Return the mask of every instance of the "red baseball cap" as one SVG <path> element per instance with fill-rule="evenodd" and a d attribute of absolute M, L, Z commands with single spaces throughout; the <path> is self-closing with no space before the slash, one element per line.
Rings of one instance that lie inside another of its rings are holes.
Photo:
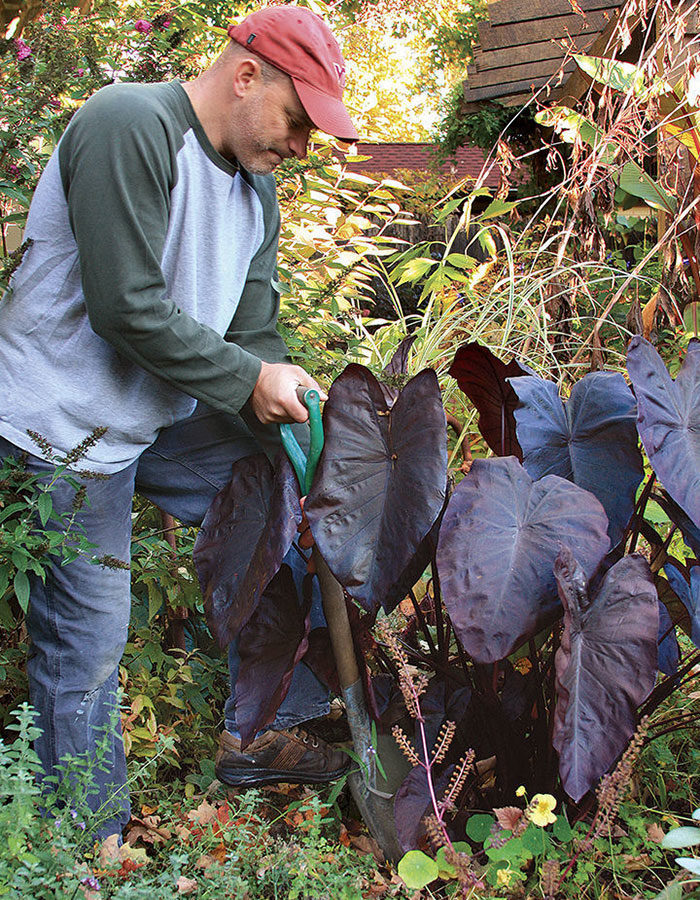
<path fill-rule="evenodd" d="M 326 23 L 308 8 L 289 5 L 264 8 L 249 15 L 241 22 L 228 28 L 229 36 L 290 76 L 307 115 L 320 130 L 349 142 L 358 140 L 359 136 L 342 102 L 345 79 L 345 63 L 337 43 Z"/>

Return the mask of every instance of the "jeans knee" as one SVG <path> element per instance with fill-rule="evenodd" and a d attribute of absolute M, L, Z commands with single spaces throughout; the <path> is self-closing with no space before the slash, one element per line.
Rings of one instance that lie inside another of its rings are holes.
<path fill-rule="evenodd" d="M 126 641 L 125 639 L 108 646 L 103 646 L 100 651 L 92 654 L 85 662 L 82 672 L 81 682 L 86 693 L 98 691 L 116 672 L 122 657 Z"/>

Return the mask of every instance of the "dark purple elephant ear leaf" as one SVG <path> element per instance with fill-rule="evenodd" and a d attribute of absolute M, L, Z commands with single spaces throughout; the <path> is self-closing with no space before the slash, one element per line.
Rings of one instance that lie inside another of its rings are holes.
<path fill-rule="evenodd" d="M 405 383 L 408 368 L 409 352 L 416 339 L 415 335 L 403 339 L 389 362 L 382 371 L 379 382 L 384 397 L 388 406 L 392 406 L 399 394 L 401 386 Z"/>
<path fill-rule="evenodd" d="M 553 619 L 560 609 L 552 566 L 563 542 L 574 546 L 588 576 L 592 575 L 609 548 L 606 517 L 600 502 L 592 495 L 564 479 L 551 475 L 535 482 L 513 456 L 501 459 L 475 460 L 469 474 L 460 482 L 450 499 L 442 522 L 436 558 L 443 599 L 457 635 L 466 651 L 478 662 L 491 663 L 502 659 Z"/>
<path fill-rule="evenodd" d="M 680 654 L 679 646 L 673 621 L 667 608 L 660 599 L 658 603 L 659 615 L 659 625 L 657 641 L 658 647 L 658 655 L 657 666 L 660 672 L 669 676 L 673 676 L 677 673 Z"/>
<path fill-rule="evenodd" d="M 561 401 L 556 383 L 534 376 L 509 379 L 520 402 L 514 413 L 518 437 L 523 453 L 523 465 L 534 480 L 551 473 L 566 478 L 595 495 L 603 505 L 609 520 L 609 532 L 613 546 L 619 542 L 634 510 L 636 491 L 643 477 L 643 465 L 638 443 L 635 399 L 620 373 L 596 372 L 587 375 L 575 384 L 567 402 Z"/>
<path fill-rule="evenodd" d="M 658 501 L 659 504 L 666 513 L 670 520 L 680 528 L 686 545 L 696 557 L 700 557 L 700 526 L 693 523 L 684 511 L 670 496 L 667 492 L 662 491 Z"/>
<path fill-rule="evenodd" d="M 425 831 L 423 818 L 431 808 L 431 795 L 425 768 L 416 765 L 408 774 L 396 793 L 394 801 L 394 812 L 398 840 L 404 852 L 417 848 L 421 836 Z M 450 766 L 437 777 L 434 787 L 437 798 L 441 798 L 448 785 L 454 767 Z"/>
<path fill-rule="evenodd" d="M 627 369 L 637 398 L 638 414 L 637 428 L 648 457 L 657 477 L 674 500 L 681 506 L 695 526 L 700 525 L 700 342 L 692 339 L 676 381 L 671 378 L 660 356 L 649 342 L 637 335 L 630 343 L 627 356 Z"/>
<path fill-rule="evenodd" d="M 362 366 L 350 364 L 332 386 L 324 410 L 325 443 L 312 488 L 304 506 L 317 547 L 341 585 L 367 610 L 376 610 L 381 603 L 388 610 L 403 597 L 405 574 L 441 511 L 445 497 L 447 473 L 446 426 L 437 379 L 433 370 L 424 370 L 410 380 L 389 409 L 376 378 Z"/>
<path fill-rule="evenodd" d="M 204 599 L 207 623 L 222 648 L 235 638 L 253 613 L 262 593 L 278 570 L 297 533 L 297 525 L 301 520 L 299 486 L 291 465 L 285 456 L 278 457 L 276 475 L 264 454 L 243 458 L 234 464 L 230 481 L 215 497 L 206 515 L 195 543 L 194 560 Z"/>
<path fill-rule="evenodd" d="M 689 635 L 694 645 L 700 649 L 700 565 L 690 566 L 687 577 L 673 564 L 666 564 L 664 568 L 664 572 L 673 591 L 680 600 L 687 611 L 690 619 Z"/>
<path fill-rule="evenodd" d="M 300 604 L 292 572 L 288 565 L 282 565 L 263 593 L 254 613 L 240 632 L 238 643 L 240 662 L 235 688 L 236 694 L 236 721 L 241 737 L 242 747 L 247 746 L 259 731 L 263 730 L 273 722 L 278 708 L 287 694 L 296 665 L 306 652 L 309 629 L 309 604 Z"/>
<path fill-rule="evenodd" d="M 449 372 L 479 412 L 478 427 L 484 439 L 492 451 L 499 456 L 513 455 L 522 460 L 522 453 L 517 437 L 513 413 L 517 403 L 517 397 L 507 378 L 530 374 L 515 359 L 505 364 L 486 347 L 476 342 L 468 342 L 458 349 Z"/>
<path fill-rule="evenodd" d="M 559 753 L 560 778 L 567 793 L 576 803 L 591 789 L 622 753 L 635 729 L 637 709 L 653 688 L 657 669 L 658 601 L 652 574 L 646 561 L 638 555 L 626 556 L 609 569 L 593 598 L 588 594 L 586 576 L 568 547 L 563 547 L 555 565 L 555 573 L 565 613 L 562 640 L 555 659 L 557 698 L 554 720 L 553 744 Z"/>

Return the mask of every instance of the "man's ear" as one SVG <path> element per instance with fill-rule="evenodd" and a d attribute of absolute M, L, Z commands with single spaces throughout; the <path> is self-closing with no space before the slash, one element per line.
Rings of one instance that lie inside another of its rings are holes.
<path fill-rule="evenodd" d="M 258 61 L 250 57 L 243 57 L 235 61 L 232 74 L 232 86 L 235 96 L 242 98 L 249 90 L 257 85 L 261 79 L 261 69 Z"/>

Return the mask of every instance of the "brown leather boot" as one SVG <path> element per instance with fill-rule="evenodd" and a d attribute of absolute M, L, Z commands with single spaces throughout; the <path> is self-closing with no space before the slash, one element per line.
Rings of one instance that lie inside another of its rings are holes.
<path fill-rule="evenodd" d="M 242 751 L 239 740 L 227 732 L 221 733 L 219 748 L 215 761 L 215 772 L 218 780 L 228 785 L 246 787 L 280 782 L 293 783 L 321 783 L 331 781 L 341 776 L 348 767 L 350 760 L 347 754 L 333 747 L 301 727 L 297 726 L 283 731 L 268 731 L 258 737 Z"/>

